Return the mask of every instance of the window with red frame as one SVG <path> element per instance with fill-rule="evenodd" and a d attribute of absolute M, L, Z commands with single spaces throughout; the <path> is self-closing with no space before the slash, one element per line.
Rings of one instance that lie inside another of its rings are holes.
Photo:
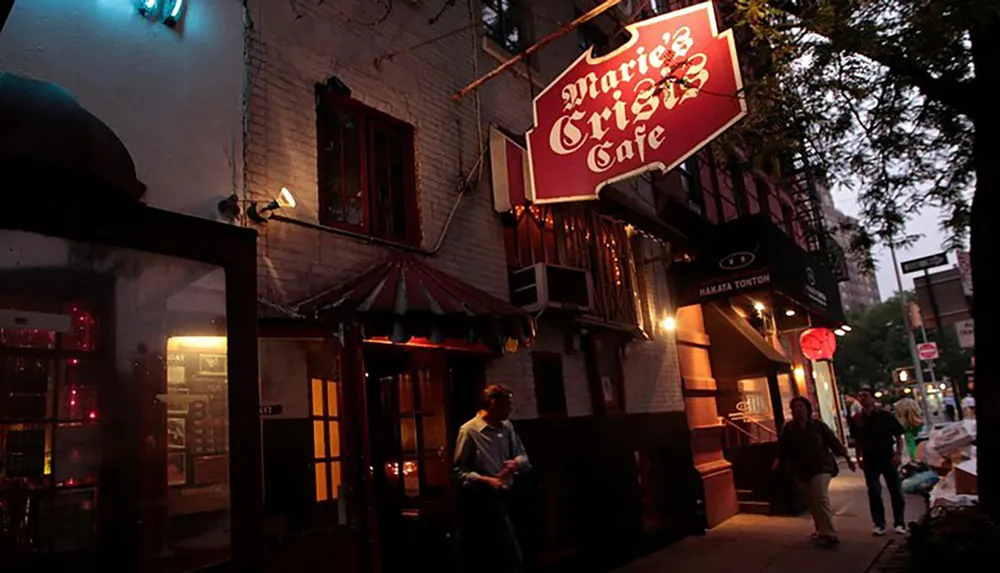
<path fill-rule="evenodd" d="M 318 107 L 318 153 L 320 224 L 403 243 L 418 244 L 420 239 L 415 177 L 414 130 L 412 126 L 344 96 L 330 93 L 321 93 Z"/>
<path fill-rule="evenodd" d="M 696 154 L 692 156 L 680 164 L 678 172 L 680 175 L 688 207 L 700 215 L 705 214 L 705 199 L 703 194 L 701 182 L 700 163 Z"/>

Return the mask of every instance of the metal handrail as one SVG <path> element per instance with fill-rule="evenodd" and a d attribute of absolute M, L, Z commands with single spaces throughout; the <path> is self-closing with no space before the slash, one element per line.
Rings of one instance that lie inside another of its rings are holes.
<path fill-rule="evenodd" d="M 777 437 L 778 433 L 771 428 L 755 420 L 749 419 L 744 419 L 744 421 L 748 422 L 763 429 L 773 435 Z"/>
<path fill-rule="evenodd" d="M 727 426 L 732 428 L 745 435 L 753 442 L 759 443 L 761 441 L 759 439 L 748 431 L 742 428 L 730 420 L 724 417 L 718 418 Z"/>

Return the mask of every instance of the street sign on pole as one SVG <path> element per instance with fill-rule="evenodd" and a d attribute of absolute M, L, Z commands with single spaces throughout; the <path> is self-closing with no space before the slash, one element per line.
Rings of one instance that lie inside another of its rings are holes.
<path fill-rule="evenodd" d="M 917 352 L 920 359 L 924 361 L 932 361 L 938 359 L 939 355 L 938 347 L 936 342 L 924 342 L 917 345 Z"/>
<path fill-rule="evenodd" d="M 947 265 L 948 261 L 946 253 L 938 253 L 936 254 L 902 262 L 901 266 L 903 273 L 911 273 Z"/>
<path fill-rule="evenodd" d="M 974 319 L 969 319 L 955 323 L 955 328 L 958 335 L 959 345 L 961 348 L 970 349 L 975 347 Z"/>
<path fill-rule="evenodd" d="M 962 284 L 964 294 L 968 297 L 973 297 L 973 291 L 971 259 L 969 252 L 963 251 L 958 253 L 957 258 Z"/>

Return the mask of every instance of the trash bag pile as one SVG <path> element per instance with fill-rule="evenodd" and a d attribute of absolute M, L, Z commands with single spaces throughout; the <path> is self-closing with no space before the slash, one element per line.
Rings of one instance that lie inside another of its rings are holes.
<path fill-rule="evenodd" d="M 931 431 L 928 440 L 918 445 L 916 459 L 911 464 L 917 465 L 910 474 L 904 477 L 903 489 L 915 493 L 927 493 L 931 507 L 970 507 L 978 505 L 977 459 L 976 454 L 976 421 L 967 419 L 962 421 L 946 425 Z M 927 471 L 920 471 L 921 466 L 925 467 Z"/>

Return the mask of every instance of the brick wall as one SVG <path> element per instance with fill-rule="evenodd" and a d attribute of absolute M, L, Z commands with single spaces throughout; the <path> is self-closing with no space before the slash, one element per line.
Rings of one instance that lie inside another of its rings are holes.
<path fill-rule="evenodd" d="M 501 50 L 480 35 L 478 1 L 472 11 L 462 1 L 448 8 L 444 2 L 396 1 L 386 17 L 384 3 L 365 0 L 341 0 L 336 2 L 249 0 L 252 29 L 248 42 L 249 100 L 246 170 L 248 199 L 272 198 L 284 185 L 294 192 L 298 207 L 282 214 L 306 224 L 272 220 L 259 231 L 259 295 L 275 303 L 292 303 L 344 281 L 383 259 L 392 248 L 318 228 L 317 151 L 315 85 L 334 74 L 351 89 L 354 100 L 414 125 L 422 249 L 435 247 L 464 178 L 473 170 L 481 153 L 477 138 L 492 123 L 521 134 L 532 125 L 532 97 L 580 53 L 576 34 L 571 34 L 547 47 L 539 58 L 497 78 L 456 104 L 450 96 L 504 59 Z M 508 299 L 507 273 L 500 217 L 493 211 L 487 155 L 480 181 L 463 199 L 439 252 L 427 262 L 496 296 Z M 632 344 L 626 359 L 626 402 L 633 411 L 674 410 L 682 408 L 671 340 Z M 518 389 L 517 417 L 535 417 L 530 353 L 523 351 L 492 361 L 488 376 Z M 582 354 L 564 355 L 564 371 L 569 415 L 586 415 L 592 411 Z M 532 35 L 539 37 L 572 18 L 571 2 L 535 2 Z M 561 331 L 542 322 L 536 348 L 561 352 L 564 345 Z M 447 8 L 433 26 L 427 22 L 443 7 Z"/>

